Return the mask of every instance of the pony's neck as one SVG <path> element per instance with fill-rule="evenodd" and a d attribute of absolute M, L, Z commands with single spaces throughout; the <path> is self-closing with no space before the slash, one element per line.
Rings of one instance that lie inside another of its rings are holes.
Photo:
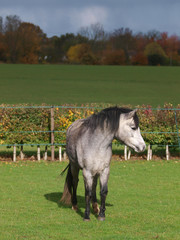
<path fill-rule="evenodd" d="M 94 137 L 95 143 L 96 145 L 104 148 L 109 147 L 112 143 L 113 139 L 115 138 L 115 134 L 114 133 L 110 133 L 109 131 L 100 130 L 102 131 L 98 132 L 100 131 L 96 132 L 96 136 Z"/>

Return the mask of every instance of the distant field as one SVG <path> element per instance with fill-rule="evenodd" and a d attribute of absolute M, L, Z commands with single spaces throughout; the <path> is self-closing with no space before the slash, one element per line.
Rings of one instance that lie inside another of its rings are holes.
<path fill-rule="evenodd" d="M 60 65 L 10 65 L 0 64 L 0 103 L 16 104 L 25 103 L 40 104 L 44 103 L 49 104 L 61 105 L 65 103 L 75 104 L 88 103 L 109 103 L 121 105 L 130 104 L 134 106 L 140 104 L 149 104 L 155 107 L 159 105 L 163 105 L 165 102 L 169 102 L 176 106 L 180 101 L 180 67 L 144 67 L 122 66 L 82 66 Z"/>

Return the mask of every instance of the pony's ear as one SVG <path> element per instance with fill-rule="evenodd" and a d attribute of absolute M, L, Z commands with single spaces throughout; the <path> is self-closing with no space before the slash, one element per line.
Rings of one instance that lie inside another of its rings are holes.
<path fill-rule="evenodd" d="M 134 110 L 133 110 L 127 114 L 127 118 L 130 119 L 134 117 L 134 116 L 137 111 L 137 109 L 136 109 Z"/>

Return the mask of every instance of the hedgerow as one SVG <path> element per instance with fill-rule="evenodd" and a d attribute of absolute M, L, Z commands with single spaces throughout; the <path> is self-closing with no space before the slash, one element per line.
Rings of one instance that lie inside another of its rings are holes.
<path fill-rule="evenodd" d="M 0 105 L 0 145 L 25 144 L 43 144 L 50 143 L 50 123 L 51 119 L 50 112 L 51 107 L 47 108 L 43 108 L 45 105 L 40 106 L 40 108 L 36 108 L 37 106 L 28 109 L 28 105 L 19 106 L 22 108 L 13 108 L 17 106 L 4 105 Z M 178 140 L 177 129 L 180 132 L 180 110 L 177 110 L 175 119 L 175 112 L 171 104 L 166 104 L 162 107 L 166 110 L 159 109 L 155 110 L 150 106 L 137 106 L 138 110 L 138 114 L 140 121 L 140 128 L 146 143 L 153 145 L 163 145 L 167 144 L 172 145 L 178 145 Z M 85 118 L 94 113 L 100 111 L 101 108 L 109 107 L 111 104 L 102 104 L 98 105 L 94 104 L 95 105 L 90 105 L 80 106 L 84 108 L 78 108 L 76 105 L 66 106 L 62 108 L 54 107 L 55 143 L 61 144 L 65 144 L 65 140 L 66 138 L 65 133 L 68 127 L 77 119 Z M 180 104 L 175 108 L 180 109 Z"/>

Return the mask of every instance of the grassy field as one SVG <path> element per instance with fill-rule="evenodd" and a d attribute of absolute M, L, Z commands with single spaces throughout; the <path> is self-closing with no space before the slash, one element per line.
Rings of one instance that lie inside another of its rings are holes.
<path fill-rule="evenodd" d="M 71 104 L 92 103 L 109 103 L 121 105 L 130 104 L 134 106 L 140 104 L 149 104 L 155 107 L 162 105 L 166 102 L 170 102 L 176 106 L 180 101 L 180 96 L 179 92 L 180 86 L 180 67 L 144 67 L 122 66 L 82 66 L 60 65 L 10 65 L 0 64 L 0 88 L 1 92 L 0 97 L 0 103 L 18 104 L 23 103 L 43 104 L 41 103 L 60 105 L 67 103 Z"/>
<path fill-rule="evenodd" d="M 122 162 L 112 161 L 109 185 L 109 193 L 107 199 L 106 222 L 99 222 L 95 215 L 91 214 L 91 222 L 83 222 L 84 206 L 84 189 L 82 176 L 80 173 L 80 178 L 78 190 L 79 211 L 76 213 L 72 211 L 70 207 L 63 206 L 59 201 L 62 193 L 65 177 L 58 177 L 61 171 L 68 163 L 20 162 L 15 163 L 9 162 L 0 162 L 0 167 L 1 171 L 0 178 L 1 185 L 0 206 L 0 239 L 4 240 L 25 239 L 31 240 L 48 239 L 68 240 L 69 239 L 98 239 L 147 240 L 151 239 L 170 240 L 176 240 L 180 239 L 179 199 L 180 200 L 179 176 L 180 166 L 178 161 L 134 161 Z"/>

